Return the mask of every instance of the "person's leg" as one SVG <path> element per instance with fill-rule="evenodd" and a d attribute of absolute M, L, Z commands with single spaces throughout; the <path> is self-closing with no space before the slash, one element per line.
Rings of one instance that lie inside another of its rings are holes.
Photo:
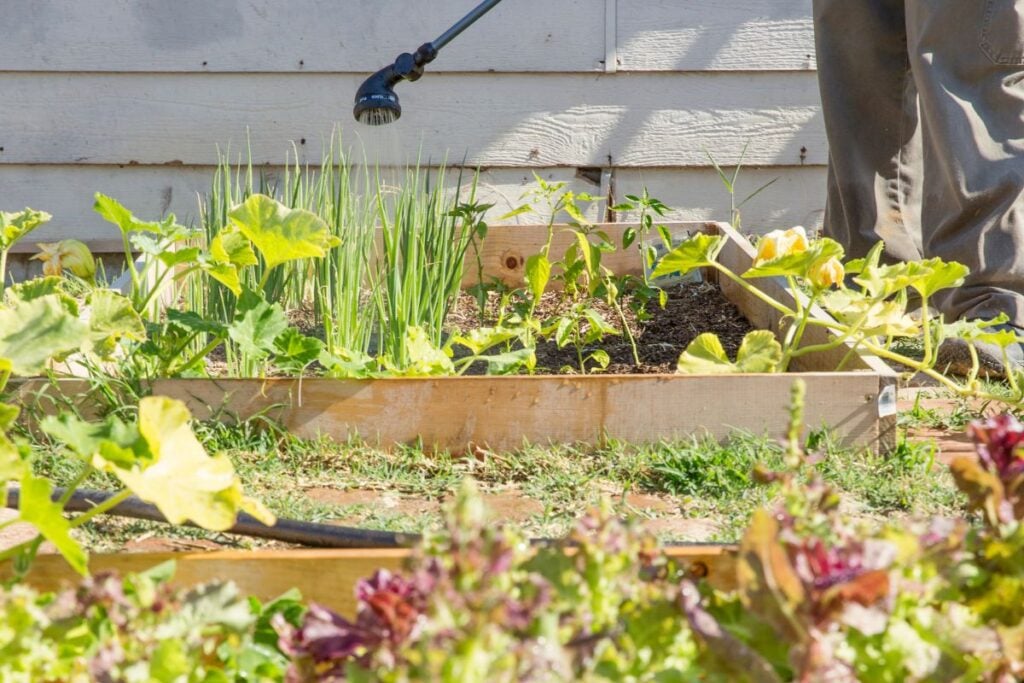
<path fill-rule="evenodd" d="M 828 197 L 824 227 L 826 234 L 843 244 L 851 256 L 863 256 L 878 240 L 885 240 L 888 260 L 913 260 L 921 257 L 920 216 L 920 136 L 917 121 L 917 99 L 907 54 L 905 0 L 813 0 L 820 87 L 830 150 Z"/>
<path fill-rule="evenodd" d="M 964 286 L 940 297 L 934 302 L 947 318 L 991 318 L 1005 312 L 1015 326 L 1024 327 L 1024 0 L 907 0 L 908 46 L 914 78 L 920 95 L 921 125 L 924 141 L 924 165 L 922 219 L 924 255 L 964 263 L 972 270 Z"/>

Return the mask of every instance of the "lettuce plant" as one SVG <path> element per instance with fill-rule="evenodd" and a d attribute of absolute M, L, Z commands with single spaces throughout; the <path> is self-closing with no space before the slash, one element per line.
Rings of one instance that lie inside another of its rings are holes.
<path fill-rule="evenodd" d="M 0 679 L 7 681 L 111 681 L 181 681 L 211 683 L 282 680 L 288 659 L 267 641 L 269 620 L 275 615 L 293 613 L 299 606 L 292 595 L 265 605 L 241 595 L 233 584 L 225 583 L 173 590 L 168 583 L 173 574 L 172 562 L 123 579 L 107 573 L 84 579 L 80 585 L 49 596 L 20 585 L 0 592 Z"/>

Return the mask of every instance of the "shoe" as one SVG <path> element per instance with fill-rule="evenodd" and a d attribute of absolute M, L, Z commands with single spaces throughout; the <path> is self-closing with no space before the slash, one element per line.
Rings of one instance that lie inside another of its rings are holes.
<path fill-rule="evenodd" d="M 969 376 L 973 368 L 973 365 L 968 342 L 959 338 L 951 338 L 943 341 L 938 350 L 935 369 L 948 375 Z M 998 345 L 984 342 L 973 342 L 978 357 L 979 369 L 978 376 L 984 378 L 998 378 L 1006 376 L 1003 350 Z M 1013 344 L 1006 348 L 1006 355 L 1014 370 L 1024 370 L 1024 347 L 1020 344 Z M 1008 330 L 1020 337 L 1024 337 L 1024 330 L 1009 324 L 1004 324 L 991 328 L 995 330 Z"/>

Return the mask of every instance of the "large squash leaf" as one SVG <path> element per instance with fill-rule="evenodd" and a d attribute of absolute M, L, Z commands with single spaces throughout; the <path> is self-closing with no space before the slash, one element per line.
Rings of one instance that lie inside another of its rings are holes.
<path fill-rule="evenodd" d="M 151 463 L 144 467 L 138 464 L 128 467 L 115 464 L 98 455 L 93 459 L 97 467 L 114 474 L 138 497 L 155 505 L 171 523 L 178 524 L 190 521 L 206 529 L 222 531 L 233 527 L 239 511 L 245 511 L 267 524 L 275 523 L 275 516 L 258 501 L 244 496 L 241 484 L 230 460 L 224 455 L 209 456 L 189 426 L 190 413 L 184 403 L 164 397 L 146 397 L 140 401 L 138 426 L 139 432 L 148 445 L 152 458 Z"/>
<path fill-rule="evenodd" d="M 228 335 L 237 344 L 242 353 L 254 358 L 264 358 L 275 350 L 274 342 L 288 327 L 287 317 L 282 307 L 278 304 L 270 304 L 254 293 L 246 291 L 240 298 L 235 320 L 228 329 Z"/>
<path fill-rule="evenodd" d="M 93 350 L 104 357 L 112 352 L 118 341 L 124 338 L 136 341 L 144 341 L 146 337 L 145 325 L 141 317 L 135 310 L 129 299 L 111 290 L 99 289 L 91 293 L 89 299 L 91 310 L 89 326 Z"/>
<path fill-rule="evenodd" d="M 673 249 L 660 259 L 651 276 L 654 279 L 677 273 L 683 275 L 695 269 L 709 266 L 715 262 L 726 242 L 726 237 L 699 233 L 690 238 Z"/>
<path fill-rule="evenodd" d="M 0 251 L 9 250 L 14 244 L 41 225 L 51 220 L 52 216 L 48 213 L 27 208 L 22 211 L 15 213 L 4 212 L 0 211 Z"/>
<path fill-rule="evenodd" d="M 49 359 L 62 356 L 79 349 L 89 334 L 89 326 L 72 315 L 63 304 L 58 295 L 46 295 L 30 301 L 15 300 L 14 304 L 7 308 L 0 308 L 0 358 L 9 359 L 14 374 L 24 376 L 41 372 Z"/>
<path fill-rule="evenodd" d="M 176 224 L 174 215 L 170 215 L 162 222 L 149 222 L 140 220 L 128 209 L 115 199 L 97 192 L 95 196 L 94 211 L 106 220 L 117 226 L 125 235 L 141 232 L 149 232 L 164 236 L 173 231 L 185 229 Z M 143 241 L 135 246 L 141 250 L 145 250 L 147 242 Z"/>
<path fill-rule="evenodd" d="M 269 269 L 288 261 L 309 258 L 319 258 L 326 255 L 326 250 L 340 243 L 323 220 L 311 212 L 299 209 L 290 209 L 267 195 L 255 194 L 229 214 L 230 220 L 252 243 L 265 260 Z"/>
<path fill-rule="evenodd" d="M 738 352 L 736 363 L 730 361 L 717 335 L 710 333 L 701 334 L 690 344 L 681 356 L 677 365 L 677 372 L 684 374 L 724 374 L 747 373 L 769 373 L 778 371 L 783 357 L 781 345 L 771 332 L 762 330 L 749 333 L 744 339 Z"/>

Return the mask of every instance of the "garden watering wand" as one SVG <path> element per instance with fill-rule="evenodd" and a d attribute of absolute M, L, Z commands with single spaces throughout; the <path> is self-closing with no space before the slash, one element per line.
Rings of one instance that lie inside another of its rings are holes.
<path fill-rule="evenodd" d="M 361 123 L 376 126 L 386 125 L 395 121 L 401 116 L 401 108 L 398 97 L 394 91 L 394 86 L 404 80 L 413 82 L 422 77 L 425 65 L 433 61 L 440 50 L 500 2 L 502 0 L 486 0 L 435 40 L 419 47 L 414 54 L 404 53 L 399 56 L 392 65 L 387 66 L 370 76 L 361 86 L 357 92 L 355 100 L 354 117 Z"/>

